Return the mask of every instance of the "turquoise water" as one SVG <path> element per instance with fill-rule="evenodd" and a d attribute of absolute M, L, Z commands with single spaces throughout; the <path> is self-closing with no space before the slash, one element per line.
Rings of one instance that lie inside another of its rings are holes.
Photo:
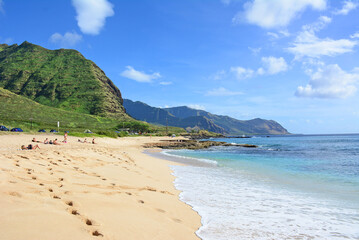
<path fill-rule="evenodd" d="M 202 239 L 359 239 L 359 135 L 333 135 L 329 136 L 298 136 L 258 137 L 246 139 L 215 139 L 219 141 L 226 141 L 232 143 L 242 143 L 257 144 L 259 148 L 216 147 L 205 150 L 190 150 L 168 151 L 167 154 L 179 156 L 188 162 L 188 166 L 173 166 L 174 173 L 177 177 L 176 187 L 182 191 L 181 199 L 195 208 L 202 217 L 202 226 L 197 233 Z M 204 161 L 201 165 L 191 163 L 198 161 Z"/>

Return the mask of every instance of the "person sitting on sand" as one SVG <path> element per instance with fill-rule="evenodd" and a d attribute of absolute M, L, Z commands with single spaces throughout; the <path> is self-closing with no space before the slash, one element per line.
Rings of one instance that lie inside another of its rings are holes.
<path fill-rule="evenodd" d="M 47 137 L 44 141 L 44 144 L 49 144 L 49 141 Z"/>
<path fill-rule="evenodd" d="M 34 150 L 38 148 L 40 149 L 39 145 L 37 144 L 35 145 L 29 144 L 27 147 L 24 145 L 21 146 L 21 150 Z"/>
<path fill-rule="evenodd" d="M 41 141 L 37 141 L 36 138 L 33 138 L 32 141 L 33 142 L 41 143 Z"/>
<path fill-rule="evenodd" d="M 85 138 L 83 142 L 83 143 L 87 143 L 87 139 Z"/>
<path fill-rule="evenodd" d="M 61 144 L 57 142 L 57 139 L 55 139 L 52 144 L 55 145 L 61 145 Z"/>
<path fill-rule="evenodd" d="M 93 144 L 97 144 L 95 142 L 95 138 L 93 138 L 92 143 Z"/>

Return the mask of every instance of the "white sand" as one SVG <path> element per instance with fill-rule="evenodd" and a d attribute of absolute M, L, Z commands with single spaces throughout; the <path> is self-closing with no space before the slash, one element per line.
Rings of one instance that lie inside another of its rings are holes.
<path fill-rule="evenodd" d="M 191 207 L 180 201 L 178 197 L 179 192 L 175 189 L 173 184 L 174 178 L 171 173 L 168 165 L 172 163 L 143 154 L 142 143 L 157 141 L 161 138 L 138 137 L 116 139 L 104 138 L 96 138 L 97 145 L 78 143 L 76 137 L 69 137 L 69 142 L 60 146 L 48 145 L 39 143 L 40 149 L 24 151 L 18 150 L 20 146 L 30 144 L 33 136 L 42 141 L 47 137 L 51 139 L 58 138 L 62 140 L 58 135 L 42 134 L 34 135 L 9 133 L 0 136 L 0 239 L 12 240 L 27 239 L 53 240 L 60 239 L 198 239 L 194 232 L 200 227 L 200 217 Z M 92 235 L 97 232 L 99 236 Z"/>

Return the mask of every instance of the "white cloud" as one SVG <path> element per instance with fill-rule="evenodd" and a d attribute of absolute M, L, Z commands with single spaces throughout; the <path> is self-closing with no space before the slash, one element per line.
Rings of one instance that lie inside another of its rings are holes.
<path fill-rule="evenodd" d="M 217 71 L 214 75 L 210 76 L 210 79 L 216 80 L 220 80 L 226 77 L 227 73 L 225 70 L 219 70 L 221 71 Z"/>
<path fill-rule="evenodd" d="M 316 10 L 324 10 L 326 7 L 326 0 L 255 0 L 251 2 L 246 2 L 244 5 L 244 12 L 240 12 L 233 18 L 233 22 L 237 23 L 245 21 L 246 22 L 257 25 L 263 28 L 273 28 L 284 27 L 288 25 L 291 21 L 307 8 L 310 7 Z"/>
<path fill-rule="evenodd" d="M 258 55 L 260 53 L 261 49 L 260 47 L 258 48 L 254 48 L 248 47 L 248 48 L 252 53 L 254 55 Z"/>
<path fill-rule="evenodd" d="M 82 36 L 78 34 L 75 32 L 67 32 L 63 35 L 62 35 L 59 33 L 55 33 L 50 37 L 50 41 L 54 43 L 58 44 L 62 47 L 68 47 L 76 45 L 76 44 L 82 40 Z"/>
<path fill-rule="evenodd" d="M 208 91 L 205 95 L 208 96 L 232 96 L 244 94 L 242 92 L 232 91 L 226 89 L 222 87 L 219 87 L 219 88 Z"/>
<path fill-rule="evenodd" d="M 280 30 L 279 33 L 283 35 L 285 37 L 289 37 L 291 35 L 288 30 Z"/>
<path fill-rule="evenodd" d="M 322 56 L 334 56 L 345 53 L 353 51 L 353 48 L 359 43 L 353 40 L 345 39 L 334 40 L 329 38 L 321 39 L 317 37 L 315 33 L 320 30 L 324 28 L 327 24 L 331 22 L 331 18 L 325 16 L 321 16 L 317 22 L 313 24 L 303 26 L 302 30 L 296 38 L 291 47 L 287 48 L 288 51 L 294 54 L 296 59 L 299 59 L 303 57 L 307 57 L 318 58 Z"/>
<path fill-rule="evenodd" d="M 251 69 L 247 69 L 242 67 L 232 67 L 231 66 L 230 71 L 234 73 L 237 79 L 244 79 L 253 77 L 254 73 L 255 72 Z"/>
<path fill-rule="evenodd" d="M 358 3 L 357 2 L 349 1 L 344 1 L 344 3 L 342 9 L 338 10 L 333 13 L 336 15 L 346 15 L 351 11 L 357 8 L 358 7 Z"/>
<path fill-rule="evenodd" d="M 279 39 L 279 34 L 272 32 L 267 32 L 267 35 L 275 39 Z"/>
<path fill-rule="evenodd" d="M 120 75 L 129 79 L 136 80 L 134 81 L 141 82 L 152 82 L 153 79 L 157 79 L 161 77 L 160 73 L 156 72 L 152 74 L 147 74 L 143 72 L 135 70 L 132 66 L 126 66 L 127 70 L 124 70 Z"/>
<path fill-rule="evenodd" d="M 322 98 L 345 98 L 353 95 L 357 90 L 356 84 L 358 83 L 359 79 L 359 73 L 350 73 L 346 72 L 340 68 L 337 64 L 333 64 L 318 68 L 316 72 L 312 72 L 310 75 L 310 79 L 309 83 L 305 86 L 299 86 L 296 91 L 295 95 L 299 97 Z"/>
<path fill-rule="evenodd" d="M 265 68 L 265 71 L 266 73 L 271 75 L 276 74 L 280 72 L 286 71 L 288 68 L 288 66 L 284 58 L 282 57 L 276 58 L 272 56 L 268 57 L 262 57 L 262 62 Z M 262 74 L 264 73 L 262 68 L 260 68 L 260 74 Z"/>
<path fill-rule="evenodd" d="M 163 81 L 158 84 L 163 85 L 170 85 L 173 83 L 169 81 Z"/>
<path fill-rule="evenodd" d="M 296 59 L 307 56 L 308 57 L 312 57 L 317 58 L 321 56 L 334 56 L 348 52 L 352 52 L 354 47 L 358 44 L 358 42 L 345 39 L 334 40 L 329 38 L 324 39 L 320 39 L 314 35 L 308 35 L 307 41 L 296 41 L 293 45 L 293 47 L 288 48 L 288 51 L 292 53 L 296 56 Z"/>
<path fill-rule="evenodd" d="M 277 58 L 272 56 L 268 56 L 270 57 L 263 57 L 261 58 L 262 64 L 263 66 L 259 68 L 255 71 L 249 68 L 244 68 L 239 66 L 235 67 L 231 67 L 230 71 L 234 73 L 237 79 L 240 79 L 238 80 L 254 77 L 258 75 L 263 75 L 265 74 L 272 75 L 276 74 L 280 72 L 287 71 L 288 67 L 288 65 L 284 58 L 282 57 Z"/>
<path fill-rule="evenodd" d="M 107 17 L 110 17 L 114 15 L 113 5 L 106 0 L 72 0 L 72 3 L 76 10 L 77 15 L 76 18 L 78 25 L 83 33 L 88 34 L 97 35 L 104 26 Z"/>
<path fill-rule="evenodd" d="M 195 104 L 190 104 L 186 106 L 188 106 L 188 107 L 193 109 L 200 110 L 205 110 L 205 107 L 203 105 Z"/>
<path fill-rule="evenodd" d="M 281 30 L 276 33 L 274 32 L 267 32 L 267 36 L 268 35 L 274 39 L 278 39 L 286 37 L 289 37 L 290 35 L 290 33 L 286 30 Z"/>
<path fill-rule="evenodd" d="M 351 35 L 350 34 L 350 38 L 359 38 L 359 32 L 357 32 Z"/>

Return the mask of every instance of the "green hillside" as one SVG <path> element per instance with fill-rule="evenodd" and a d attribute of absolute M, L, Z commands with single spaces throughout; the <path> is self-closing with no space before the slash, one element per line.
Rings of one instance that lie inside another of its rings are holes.
<path fill-rule="evenodd" d="M 117 125 L 124 121 L 131 121 L 133 119 L 125 115 L 120 119 L 116 119 L 103 117 L 80 113 L 68 111 L 47 106 L 37 103 L 25 97 L 17 95 L 0 87 L 0 101 L 1 105 L 0 112 L 0 124 L 4 124 L 12 127 L 19 126 L 29 129 L 31 124 L 31 118 L 32 120 L 34 129 L 44 128 L 51 129 L 56 129 L 58 120 L 60 123 L 61 129 L 69 129 L 83 131 L 84 129 L 99 130 L 103 130 L 116 129 Z"/>
<path fill-rule="evenodd" d="M 122 105 L 122 99 L 120 91 L 97 65 L 91 61 L 83 57 L 78 51 L 69 49 L 49 50 L 39 46 L 26 42 L 19 45 L 15 44 L 9 46 L 5 44 L 0 45 L 0 86 L 15 93 L 29 98 L 39 103 L 49 106 L 77 112 L 102 116 L 110 116 L 118 118 L 125 117 L 124 109 Z"/>
<path fill-rule="evenodd" d="M 109 131 L 113 133 L 119 127 L 123 126 L 127 127 L 128 123 L 134 123 L 138 122 L 126 115 L 121 118 L 111 118 L 92 115 L 68 111 L 43 105 L 35 102 L 25 97 L 17 95 L 0 87 L 0 125 L 5 125 L 8 127 L 20 127 L 27 131 L 31 129 L 31 124 L 33 131 L 44 129 L 48 130 L 53 129 L 57 129 L 57 121 L 60 121 L 60 131 L 68 130 L 72 132 L 82 132 L 86 129 L 89 129 L 94 132 L 100 132 Z M 165 134 L 167 128 L 153 125 L 149 125 L 149 130 L 161 134 Z M 168 133 L 177 133 L 184 132 L 184 129 L 172 127 L 168 129 Z"/>

